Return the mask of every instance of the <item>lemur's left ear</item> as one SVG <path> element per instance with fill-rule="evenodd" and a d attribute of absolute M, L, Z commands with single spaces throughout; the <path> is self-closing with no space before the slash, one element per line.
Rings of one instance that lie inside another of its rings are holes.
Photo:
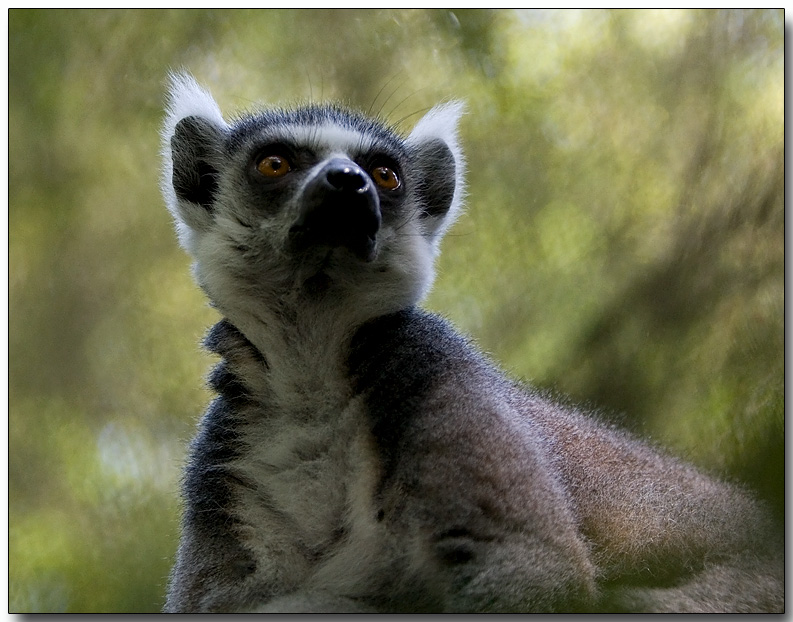
<path fill-rule="evenodd" d="M 463 201 L 465 162 L 458 140 L 457 127 L 460 118 L 464 111 L 464 104 L 460 102 L 451 102 L 434 107 L 420 120 L 406 140 L 407 145 L 418 170 L 418 177 L 420 181 L 419 191 L 424 204 L 423 223 L 431 236 L 437 241 L 454 221 L 461 210 Z"/>
<path fill-rule="evenodd" d="M 179 239 L 183 247 L 190 251 L 194 245 L 195 235 L 210 228 L 213 218 L 212 208 L 217 187 L 217 165 L 225 132 L 229 129 L 216 103 L 210 94 L 196 83 L 192 76 L 186 73 L 171 73 L 169 77 L 169 94 L 166 117 L 162 133 L 162 151 L 164 160 L 162 190 L 169 210 L 174 218 Z"/>

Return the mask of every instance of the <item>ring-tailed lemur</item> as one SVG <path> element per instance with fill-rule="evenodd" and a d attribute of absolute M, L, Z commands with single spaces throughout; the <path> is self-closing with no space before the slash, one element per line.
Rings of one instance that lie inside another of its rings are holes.
<path fill-rule="evenodd" d="M 200 423 L 184 474 L 182 534 L 165 607 L 169 611 L 780 611 L 784 608 L 781 542 L 764 510 L 744 492 L 714 480 L 583 414 L 510 380 L 444 320 L 416 307 L 430 286 L 439 240 L 461 208 L 464 165 L 455 130 L 462 106 L 454 102 L 432 109 L 406 138 L 380 122 L 333 105 L 268 110 L 226 122 L 213 99 L 186 74 L 172 75 L 164 141 L 164 193 L 182 244 L 193 257 L 196 279 L 222 317 L 206 337 L 205 346 L 222 358 L 208 380 L 217 395 Z"/>

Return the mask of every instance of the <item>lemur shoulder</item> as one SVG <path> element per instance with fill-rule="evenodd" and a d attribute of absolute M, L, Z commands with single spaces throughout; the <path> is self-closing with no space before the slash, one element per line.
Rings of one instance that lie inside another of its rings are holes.
<path fill-rule="evenodd" d="M 227 123 L 212 97 L 187 74 L 173 74 L 164 130 L 164 194 L 181 242 L 193 259 L 195 279 L 223 318 L 207 334 L 204 346 L 221 357 L 208 382 L 217 395 L 202 418 L 184 471 L 182 532 L 165 611 L 513 611 L 784 611 L 782 540 L 764 509 L 748 493 L 714 479 L 587 415 L 510 379 L 445 320 L 417 307 L 431 285 L 439 241 L 461 209 L 465 168 L 456 129 L 463 106 L 453 102 L 432 109 L 406 137 L 380 121 L 334 105 L 315 105 L 245 114 Z"/>

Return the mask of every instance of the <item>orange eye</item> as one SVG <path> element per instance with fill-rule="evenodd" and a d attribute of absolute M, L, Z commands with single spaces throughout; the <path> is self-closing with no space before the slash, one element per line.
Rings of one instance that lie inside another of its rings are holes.
<path fill-rule="evenodd" d="M 371 173 L 374 181 L 377 185 L 386 190 L 394 190 L 400 187 L 401 183 L 400 179 L 391 168 L 384 166 L 380 166 L 373 169 Z"/>
<path fill-rule="evenodd" d="M 266 177 L 273 178 L 281 177 L 289 172 L 291 169 L 290 165 L 287 159 L 279 155 L 267 155 L 258 162 L 256 167 L 259 173 Z"/>

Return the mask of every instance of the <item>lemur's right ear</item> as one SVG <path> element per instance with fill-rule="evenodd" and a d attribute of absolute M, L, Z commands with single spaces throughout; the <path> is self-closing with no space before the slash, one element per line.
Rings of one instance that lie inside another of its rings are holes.
<path fill-rule="evenodd" d="M 224 135 L 228 128 L 214 99 L 188 73 L 171 73 L 169 79 L 167 113 L 162 133 L 164 162 L 162 188 L 168 208 L 174 217 L 180 241 L 185 248 L 191 249 L 194 235 L 209 228 L 213 218 L 211 209 L 217 189 L 217 166 L 221 152 Z"/>

